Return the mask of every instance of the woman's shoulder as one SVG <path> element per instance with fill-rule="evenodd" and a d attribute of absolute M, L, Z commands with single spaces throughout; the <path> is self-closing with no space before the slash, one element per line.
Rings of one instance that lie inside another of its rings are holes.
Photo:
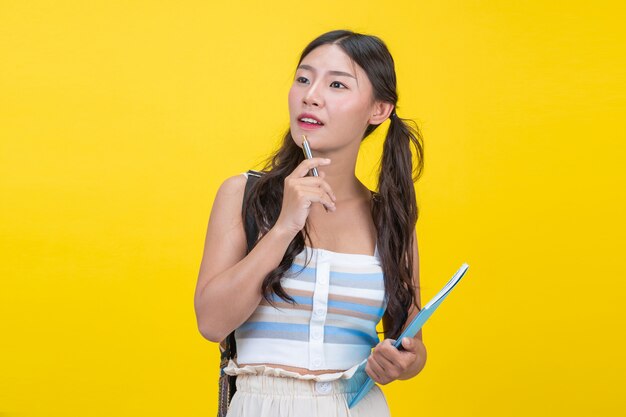
<path fill-rule="evenodd" d="M 248 181 L 248 177 L 250 176 L 258 178 L 265 173 L 261 171 L 252 170 L 248 170 L 247 172 L 240 173 L 229 177 L 224 180 L 220 186 L 218 192 L 218 196 L 227 197 L 231 197 L 237 200 L 242 200 L 246 185 Z"/>
<path fill-rule="evenodd" d="M 215 199 L 215 203 L 224 204 L 228 206 L 236 206 L 241 204 L 243 197 L 247 181 L 246 173 L 239 173 L 241 174 L 232 175 L 223 180 L 223 181 L 219 187 Z"/>
<path fill-rule="evenodd" d="M 223 190 L 227 192 L 233 192 L 242 189 L 247 181 L 247 177 L 244 173 L 240 174 L 232 175 L 223 180 L 222 184 L 220 186 L 220 190 Z"/>

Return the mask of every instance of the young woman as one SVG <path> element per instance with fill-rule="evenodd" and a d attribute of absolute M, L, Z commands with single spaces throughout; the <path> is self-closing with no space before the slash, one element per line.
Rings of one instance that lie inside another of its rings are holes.
<path fill-rule="evenodd" d="M 228 409 L 228 416 L 384 416 L 390 413 L 382 391 L 376 386 L 354 407 L 348 410 L 346 398 L 368 375 L 379 384 L 413 377 L 423 369 L 427 357 L 421 333 L 401 341 L 405 350 L 397 350 L 391 343 L 420 309 L 418 249 L 415 228 L 418 215 L 414 186 L 423 169 L 423 142 L 419 129 L 396 115 L 397 95 L 394 62 L 384 42 L 377 37 L 341 30 L 325 33 L 311 42 L 302 52 L 289 93 L 290 126 L 281 148 L 267 161 L 245 202 L 246 173 L 227 178 L 218 190 L 211 213 L 195 296 L 195 308 L 199 330 L 205 338 L 218 343 L 235 330 L 237 361 L 231 360 L 224 372 L 237 376 L 237 390 Z M 377 192 L 370 191 L 354 174 L 360 143 L 385 120 L 390 120 L 382 155 Z M 241 207 L 245 214 L 252 214 L 259 231 L 258 240 L 248 254 Z M 307 160 L 302 152 L 303 134 L 308 140 L 314 157 Z M 381 343 L 375 327 L 382 318 L 385 338 Z M 365 371 L 357 371 L 358 364 L 367 359 Z M 415 147 L 417 162 L 414 166 L 411 145 Z M 309 174 L 314 167 L 320 172 L 318 178 Z"/>

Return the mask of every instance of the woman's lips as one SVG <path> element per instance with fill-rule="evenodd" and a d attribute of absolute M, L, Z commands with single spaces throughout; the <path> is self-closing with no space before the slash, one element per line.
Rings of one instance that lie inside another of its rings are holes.
<path fill-rule="evenodd" d="M 299 127 L 300 126 L 302 129 L 309 130 L 315 130 L 320 128 L 324 126 L 325 125 L 314 124 L 303 122 L 299 120 L 297 122 Z"/>

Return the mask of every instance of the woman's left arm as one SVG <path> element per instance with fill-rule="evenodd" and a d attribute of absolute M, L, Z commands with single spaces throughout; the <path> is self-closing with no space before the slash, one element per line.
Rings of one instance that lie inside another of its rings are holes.
<path fill-rule="evenodd" d="M 402 341 L 403 350 L 399 350 L 394 347 L 392 341 L 387 339 L 379 343 L 374 349 L 368 360 L 366 367 L 366 371 L 371 378 L 376 382 L 384 385 L 397 379 L 405 380 L 413 377 L 422 371 L 425 365 L 427 355 L 425 346 L 422 339 L 422 330 L 420 329 L 414 338 L 404 338 Z M 413 281 L 415 288 L 416 303 L 421 308 L 420 298 L 419 275 L 419 253 L 417 241 L 416 232 L 413 233 Z M 417 314 L 418 310 L 412 305 L 404 327 L 406 327 Z"/>

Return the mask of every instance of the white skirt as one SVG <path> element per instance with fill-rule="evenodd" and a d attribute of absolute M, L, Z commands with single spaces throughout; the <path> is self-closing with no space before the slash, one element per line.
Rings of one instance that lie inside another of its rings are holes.
<path fill-rule="evenodd" d="M 349 409 L 347 397 L 356 393 L 361 384 L 368 376 L 364 371 L 357 372 L 358 364 L 346 371 L 319 375 L 301 375 L 297 373 L 263 365 L 247 365 L 240 368 L 232 359 L 224 370 L 228 375 L 237 375 L 236 385 L 237 389 L 232 399 L 226 417 L 319 417 L 389 417 L 390 412 L 384 395 L 378 386 L 374 386 L 353 408 Z"/>

